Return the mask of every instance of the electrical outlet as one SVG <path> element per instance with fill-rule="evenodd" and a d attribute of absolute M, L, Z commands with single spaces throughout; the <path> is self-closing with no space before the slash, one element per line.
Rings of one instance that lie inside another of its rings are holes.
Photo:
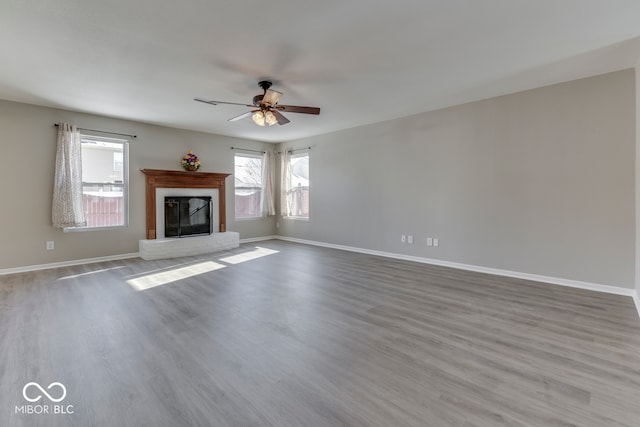
<path fill-rule="evenodd" d="M 276 228 L 279 228 L 280 227 L 279 222 L 276 222 Z"/>
<path fill-rule="evenodd" d="M 433 239 L 431 237 L 427 237 L 427 246 L 433 246 Z"/>
<path fill-rule="evenodd" d="M 413 235 L 408 235 L 407 238 L 407 243 L 409 244 L 413 244 L 414 242 L 414 240 Z"/>
<path fill-rule="evenodd" d="M 404 235 L 401 235 L 401 241 L 402 243 L 406 243 L 406 235 L 402 234 Z"/>
<path fill-rule="evenodd" d="M 46 250 L 54 250 L 55 248 L 54 241 L 47 241 L 46 244 Z"/>
<path fill-rule="evenodd" d="M 434 247 L 438 247 L 439 245 L 439 240 L 438 238 L 434 238 L 433 241 L 433 245 Z"/>

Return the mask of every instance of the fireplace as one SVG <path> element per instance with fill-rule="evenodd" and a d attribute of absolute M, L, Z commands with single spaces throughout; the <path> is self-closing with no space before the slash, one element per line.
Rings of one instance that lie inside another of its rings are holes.
<path fill-rule="evenodd" d="M 230 174 L 222 173 L 189 172 L 148 169 L 144 169 L 146 188 L 146 239 L 138 241 L 141 259 L 150 260 L 198 255 L 235 248 L 239 247 L 239 233 L 226 230 L 225 180 Z M 184 221 L 186 226 L 175 232 L 173 225 L 168 232 L 175 237 L 165 236 L 165 198 L 173 199 L 177 205 L 183 199 L 188 201 L 194 199 L 201 199 L 182 211 L 180 207 L 172 206 L 167 215 L 180 218 L 179 223 L 185 218 L 194 217 Z M 200 220 L 205 214 L 208 208 L 209 223 Z M 185 235 L 185 228 L 192 238 L 177 238 Z"/>
<path fill-rule="evenodd" d="M 185 237 L 211 234 L 212 230 L 211 214 L 212 208 L 212 197 L 200 197 L 196 196 L 188 197 L 171 196 L 164 198 L 164 209 L 165 237 Z"/>
<path fill-rule="evenodd" d="M 225 178 L 231 174 L 221 173 L 189 172 L 148 169 L 141 170 L 145 174 L 146 188 L 146 239 L 154 239 L 158 238 L 157 234 L 163 234 L 164 229 L 163 225 L 164 221 L 157 221 L 157 215 L 164 215 L 164 210 L 162 206 L 158 210 L 156 204 L 156 192 L 160 189 L 215 189 L 217 192 L 217 208 L 218 213 L 214 231 L 226 232 Z M 159 199 L 159 204 L 163 204 L 163 200 Z M 156 230 L 156 224 L 158 225 L 159 230 Z"/>

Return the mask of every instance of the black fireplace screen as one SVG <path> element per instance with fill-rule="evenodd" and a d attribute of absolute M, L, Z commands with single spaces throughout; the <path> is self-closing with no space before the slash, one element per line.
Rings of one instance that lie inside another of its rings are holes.
<path fill-rule="evenodd" d="M 198 197 L 165 197 L 165 237 L 184 237 L 197 235 L 212 234 L 211 216 L 212 202 L 212 197 Z"/>

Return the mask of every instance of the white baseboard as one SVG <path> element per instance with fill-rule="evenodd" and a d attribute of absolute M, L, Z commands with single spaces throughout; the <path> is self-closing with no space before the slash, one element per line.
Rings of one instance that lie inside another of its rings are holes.
<path fill-rule="evenodd" d="M 257 237 L 253 238 L 240 239 L 240 244 L 257 242 L 269 240 L 276 240 L 280 238 L 281 237 L 274 235 L 270 236 Z"/>
<path fill-rule="evenodd" d="M 19 273 L 48 269 L 86 264 L 117 260 L 134 258 L 139 257 L 139 253 L 128 253 L 130 254 L 125 254 L 92 258 L 83 259 L 61 262 L 26 266 L 14 268 L 0 269 L 0 275 L 3 275 Z"/>
<path fill-rule="evenodd" d="M 440 260 L 394 253 L 309 240 L 275 235 L 260 237 L 241 239 L 239 244 L 251 243 L 269 240 L 279 240 L 324 247 L 397 259 L 439 266 L 522 279 L 588 290 L 632 297 L 640 317 L 640 290 L 631 289 L 607 285 L 539 275 L 518 272 Z M 77 265 L 133 258 L 139 257 L 139 253 L 125 254 L 69 261 L 12 268 L 0 269 L 0 275 L 4 275 L 18 273 Z"/>
<path fill-rule="evenodd" d="M 633 293 L 633 298 L 637 312 L 640 317 L 640 289 L 636 289 Z"/>
<path fill-rule="evenodd" d="M 0 276 L 4 275 L 34 271 L 49 269 L 93 263 L 140 257 L 140 252 L 130 253 L 126 254 L 109 256 L 75 260 L 27 266 L 11 268 L 0 269 Z M 249 243 L 270 240 L 274 240 L 280 237 L 273 235 L 269 236 L 243 239 L 240 240 L 240 244 L 245 243 Z"/>
<path fill-rule="evenodd" d="M 632 289 L 560 278 L 518 272 L 453 262 L 380 251 L 308 240 L 281 236 L 276 236 L 280 240 L 325 247 L 379 256 L 410 261 L 427 264 L 496 275 L 528 280 L 594 291 L 626 296 L 633 296 L 637 298 L 637 293 Z M 640 302 L 636 299 L 636 306 Z"/>

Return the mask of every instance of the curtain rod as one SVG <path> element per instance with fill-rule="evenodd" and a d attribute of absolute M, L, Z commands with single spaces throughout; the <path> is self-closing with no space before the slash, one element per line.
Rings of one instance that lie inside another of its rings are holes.
<path fill-rule="evenodd" d="M 124 136 L 135 138 L 137 138 L 137 135 L 126 134 L 113 132 L 99 130 L 83 128 L 78 127 L 79 130 L 89 131 L 103 133 L 115 135 Z M 54 123 L 54 127 L 59 127 L 60 123 Z"/>
<path fill-rule="evenodd" d="M 309 150 L 311 150 L 311 147 L 304 147 L 302 148 L 287 150 L 291 153 L 298 151 Z"/>
<path fill-rule="evenodd" d="M 304 148 L 292 149 L 286 151 L 289 153 L 293 153 L 299 151 L 309 150 L 309 151 L 313 148 L 309 147 L 302 147 Z M 281 154 L 284 152 L 280 151 L 278 152 L 275 153 L 277 154 Z"/>
<path fill-rule="evenodd" d="M 239 150 L 243 151 L 259 153 L 263 154 L 266 152 L 264 151 L 256 150 L 252 149 L 248 149 L 244 148 L 234 147 L 232 145 L 231 150 Z"/>

